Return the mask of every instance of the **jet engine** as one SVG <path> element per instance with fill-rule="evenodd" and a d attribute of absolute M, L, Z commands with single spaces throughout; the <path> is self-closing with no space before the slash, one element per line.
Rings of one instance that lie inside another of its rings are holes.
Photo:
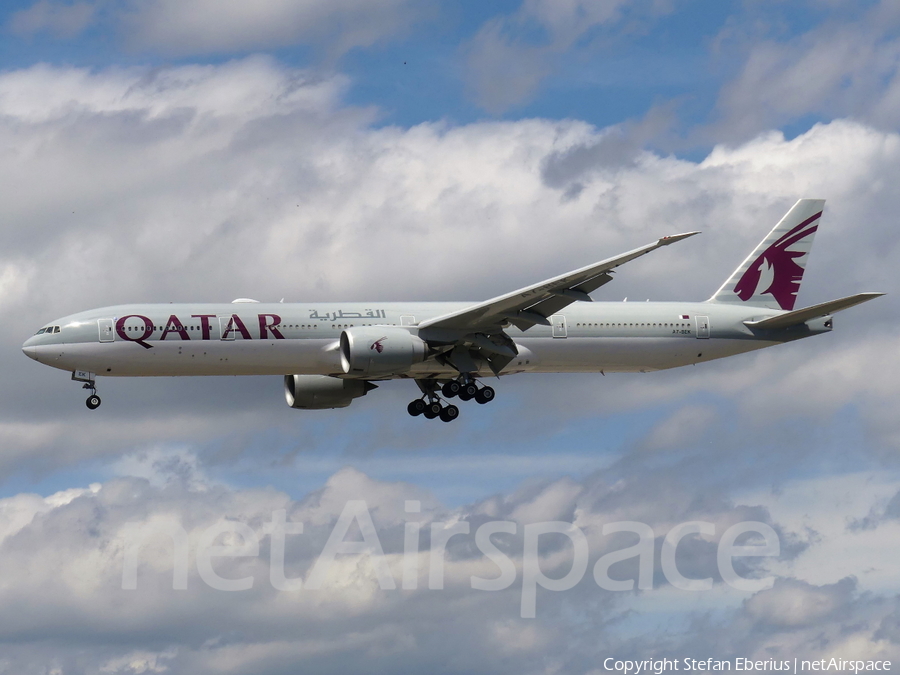
<path fill-rule="evenodd" d="M 343 331 L 340 337 L 340 351 L 341 363 L 344 373 L 356 376 L 388 376 L 406 371 L 414 364 L 426 360 L 426 342 L 402 328 L 394 327 L 364 326 L 350 328 Z"/>
<path fill-rule="evenodd" d="M 286 375 L 284 380 L 286 401 L 290 407 L 298 409 L 322 409 L 341 408 L 349 406 L 353 399 L 364 395 L 378 386 L 370 382 L 361 380 L 346 380 L 325 375 Z"/>

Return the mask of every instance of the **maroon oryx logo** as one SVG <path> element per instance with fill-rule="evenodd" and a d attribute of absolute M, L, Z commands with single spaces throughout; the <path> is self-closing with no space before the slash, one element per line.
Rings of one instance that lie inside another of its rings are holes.
<path fill-rule="evenodd" d="M 387 339 L 387 336 L 383 336 L 377 340 L 372 343 L 369 350 L 374 350 L 378 352 L 378 353 L 382 353 L 384 348 L 383 341 Z"/>
<path fill-rule="evenodd" d="M 817 228 L 815 222 L 823 213 L 819 212 L 804 221 L 779 238 L 752 262 L 735 286 L 734 291 L 742 301 L 749 301 L 754 295 L 768 293 L 772 295 L 783 310 L 792 310 L 805 268 L 794 260 L 807 254 L 808 250 L 795 251 L 790 249 L 792 245 L 813 234 Z M 768 281 L 764 281 L 764 268 L 767 273 Z"/>

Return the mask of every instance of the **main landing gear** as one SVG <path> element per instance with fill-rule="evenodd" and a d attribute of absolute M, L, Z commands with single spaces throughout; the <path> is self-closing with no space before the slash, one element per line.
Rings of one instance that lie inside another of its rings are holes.
<path fill-rule="evenodd" d="M 444 406 L 437 398 L 427 401 L 424 398 L 411 401 L 407 408 L 408 412 L 412 416 L 424 415 L 426 419 L 440 418 L 443 422 L 449 422 L 457 418 L 459 414 L 459 409 L 454 404 Z"/>
<path fill-rule="evenodd" d="M 451 422 L 459 416 L 459 408 L 452 404 L 444 404 L 437 393 L 439 384 L 434 380 L 415 380 L 425 396 L 409 403 L 407 410 L 412 417 L 422 415 L 427 419 L 433 419 L 438 417 L 445 422 Z M 467 401 L 474 398 L 480 405 L 492 401 L 495 395 L 494 389 L 489 386 L 478 386 L 474 378 L 468 375 L 462 375 L 458 378 L 445 383 L 440 389 L 441 394 L 446 398 L 458 397 L 461 401 Z"/>

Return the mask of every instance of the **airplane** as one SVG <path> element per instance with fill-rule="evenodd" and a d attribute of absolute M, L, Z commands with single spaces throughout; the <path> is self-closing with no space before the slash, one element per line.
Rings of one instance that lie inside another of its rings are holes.
<path fill-rule="evenodd" d="M 422 394 L 406 407 L 410 415 L 451 422 L 460 412 L 450 399 L 490 403 L 496 392 L 481 379 L 527 372 L 575 373 L 648 372 L 711 361 L 831 331 L 835 313 L 884 294 L 866 292 L 795 310 L 795 300 L 824 207 L 824 199 L 800 199 L 708 300 L 699 302 L 594 302 L 590 294 L 611 281 L 618 266 L 699 233 L 691 232 L 663 237 L 648 245 L 482 302 L 363 302 L 332 304 L 264 303 L 245 298 L 219 304 L 141 304 L 112 306 L 71 315 L 49 322 L 23 344 L 23 353 L 40 363 L 71 372 L 71 378 L 91 391 L 85 403 L 92 410 L 100 406 L 95 377 L 238 375 L 283 375 L 287 405 L 299 409 L 342 408 L 377 387 L 376 382 L 398 378 L 415 380 Z"/>

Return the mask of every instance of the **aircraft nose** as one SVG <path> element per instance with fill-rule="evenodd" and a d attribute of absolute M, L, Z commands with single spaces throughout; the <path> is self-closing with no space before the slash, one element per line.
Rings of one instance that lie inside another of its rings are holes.
<path fill-rule="evenodd" d="M 34 360 L 38 360 L 38 356 L 35 336 L 32 336 L 24 342 L 22 346 L 22 350 L 25 355 Z"/>

